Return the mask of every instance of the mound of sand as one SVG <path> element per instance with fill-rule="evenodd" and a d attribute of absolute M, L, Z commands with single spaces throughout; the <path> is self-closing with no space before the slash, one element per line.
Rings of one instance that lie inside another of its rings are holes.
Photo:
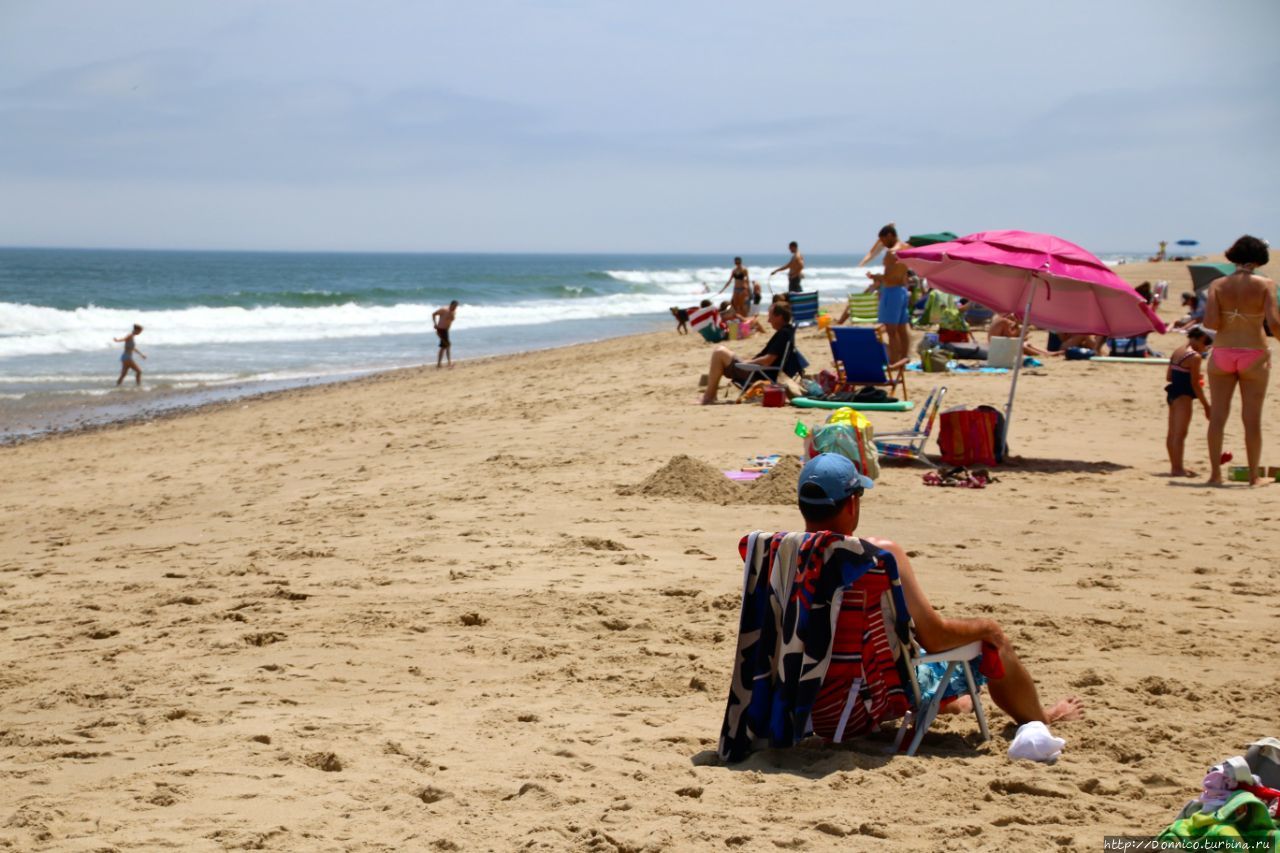
<path fill-rule="evenodd" d="M 742 493 L 737 484 L 728 480 L 720 470 L 687 455 L 682 454 L 673 457 L 662 467 L 636 486 L 619 490 L 622 495 L 639 495 L 724 504 L 740 501 Z"/>
<path fill-rule="evenodd" d="M 802 465 L 796 456 L 784 456 L 770 473 L 754 481 L 738 482 L 729 480 L 722 471 L 704 462 L 683 454 L 672 457 L 664 466 L 637 485 L 620 489 L 619 494 L 636 495 L 721 504 L 789 504 L 795 501 L 797 478 Z"/>
<path fill-rule="evenodd" d="M 739 496 L 738 501 L 753 504 L 775 504 L 790 505 L 796 503 L 798 478 L 803 465 L 798 457 L 788 455 L 781 458 L 767 475 L 745 484 L 745 497 Z"/>

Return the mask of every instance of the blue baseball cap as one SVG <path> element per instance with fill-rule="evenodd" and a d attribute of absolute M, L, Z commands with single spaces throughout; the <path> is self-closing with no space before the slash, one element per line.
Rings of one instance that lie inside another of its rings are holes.
<path fill-rule="evenodd" d="M 874 487 L 874 481 L 859 472 L 853 461 L 843 455 L 834 453 L 822 453 L 809 460 L 803 467 L 799 475 L 798 500 L 806 505 L 834 507 L 849 497 Z"/>

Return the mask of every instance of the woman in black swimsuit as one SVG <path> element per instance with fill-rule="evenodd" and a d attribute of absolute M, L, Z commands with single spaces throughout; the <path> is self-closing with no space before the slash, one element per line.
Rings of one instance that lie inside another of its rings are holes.
<path fill-rule="evenodd" d="M 717 292 L 722 292 L 732 284 L 734 288 L 731 300 L 733 313 L 744 320 L 748 317 L 752 296 L 752 288 L 747 268 L 743 265 L 741 257 L 734 257 L 735 266 L 724 286 Z"/>
<path fill-rule="evenodd" d="M 1206 419 L 1210 418 L 1210 405 L 1203 390 L 1201 376 L 1201 363 L 1204 351 L 1213 344 L 1213 337 L 1201 327 L 1193 327 L 1187 334 L 1188 342 L 1174 351 L 1167 372 L 1168 383 L 1165 387 L 1169 409 L 1167 438 L 1166 443 L 1171 466 L 1171 476 L 1196 477 L 1196 473 L 1185 468 L 1183 463 L 1185 440 L 1193 414 L 1192 400 L 1200 400 Z"/>

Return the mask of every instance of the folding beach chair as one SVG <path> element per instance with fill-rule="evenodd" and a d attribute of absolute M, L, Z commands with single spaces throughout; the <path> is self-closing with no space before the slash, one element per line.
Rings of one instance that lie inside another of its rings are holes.
<path fill-rule="evenodd" d="M 925 454 L 925 446 L 931 435 L 935 420 L 947 390 L 946 386 L 940 386 L 931 391 L 916 419 L 913 429 L 895 432 L 881 433 L 874 442 L 880 456 L 917 460 L 934 467 L 938 466 Z"/>
<path fill-rule="evenodd" d="M 995 312 L 991 309 L 977 303 L 970 302 L 964 313 L 965 320 L 970 327 L 983 327 L 990 323 L 994 316 Z"/>
<path fill-rule="evenodd" d="M 721 318 L 717 309 L 713 307 L 699 307 L 688 310 L 690 327 L 697 332 L 709 343 L 717 343 L 726 339 L 725 325 Z"/>
<path fill-rule="evenodd" d="M 877 291 L 868 293 L 852 294 L 848 296 L 848 317 L 846 321 L 849 325 L 865 325 L 877 323 L 879 295 Z"/>
<path fill-rule="evenodd" d="M 794 336 L 792 340 L 786 347 L 782 358 L 777 364 L 769 366 L 750 364 L 744 365 L 750 372 L 746 378 L 732 378 L 731 383 L 740 387 L 740 392 L 736 400 L 741 401 L 749 388 L 758 381 L 764 380 L 773 383 L 777 382 L 780 372 L 784 373 L 788 376 L 795 376 L 802 375 L 804 370 L 808 365 L 808 361 L 794 346 Z"/>
<path fill-rule="evenodd" d="M 901 749 L 910 724 L 915 731 L 904 752 L 914 755 L 936 716 L 953 671 L 962 671 L 983 739 L 990 735 L 970 661 L 981 655 L 981 642 L 935 654 L 925 654 L 917 642 L 893 555 L 858 539 L 833 533 L 752 533 L 743 538 L 738 549 L 744 560 L 743 592 L 733 673 L 718 749 L 723 759 L 736 763 L 763 746 L 790 747 L 812 732 L 835 743 L 873 731 L 883 722 L 902 719 L 894 749 Z M 946 671 L 933 692 L 925 696 L 915 666 L 944 663 Z M 792 594 L 799 587 L 805 595 Z"/>
<path fill-rule="evenodd" d="M 819 294 L 815 291 L 806 292 L 790 293 L 788 299 L 792 312 L 792 321 L 797 328 L 804 326 L 813 325 L 817 319 Z"/>
<path fill-rule="evenodd" d="M 1147 334 L 1129 337 L 1108 338 L 1106 342 L 1112 357 L 1131 357 L 1144 358 L 1154 356 L 1148 345 Z"/>
<path fill-rule="evenodd" d="M 983 742 L 991 737 L 971 662 L 982 655 L 981 641 L 937 653 L 926 653 L 917 642 L 895 560 L 885 552 L 880 552 L 873 566 L 844 586 L 838 605 L 831 660 L 812 710 L 813 733 L 836 743 L 875 730 L 881 721 L 902 718 L 894 742 L 894 751 L 900 751 L 908 730 L 914 731 L 904 753 L 913 757 L 937 715 L 956 669 L 964 675 L 964 691 L 970 698 Z M 920 685 L 920 668 L 935 664 L 946 664 L 934 690 L 926 697 Z"/>
<path fill-rule="evenodd" d="M 888 387 L 890 391 L 897 386 L 901 386 L 903 400 L 909 399 L 905 383 L 905 369 L 909 359 L 905 358 L 890 365 L 885 346 L 878 338 L 874 329 L 862 327 L 830 327 L 827 332 L 838 377 L 837 391 L 850 390 L 855 386 L 867 385 Z"/>

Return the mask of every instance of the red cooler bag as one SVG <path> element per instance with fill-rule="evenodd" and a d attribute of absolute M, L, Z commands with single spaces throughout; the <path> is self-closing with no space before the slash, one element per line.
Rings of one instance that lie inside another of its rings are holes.
<path fill-rule="evenodd" d="M 1004 418 L 999 411 L 989 406 L 981 406 L 974 409 L 954 409 L 941 414 L 938 439 L 940 454 L 945 464 L 957 466 L 986 465 L 997 465 L 1003 461 L 1003 448 Z"/>

